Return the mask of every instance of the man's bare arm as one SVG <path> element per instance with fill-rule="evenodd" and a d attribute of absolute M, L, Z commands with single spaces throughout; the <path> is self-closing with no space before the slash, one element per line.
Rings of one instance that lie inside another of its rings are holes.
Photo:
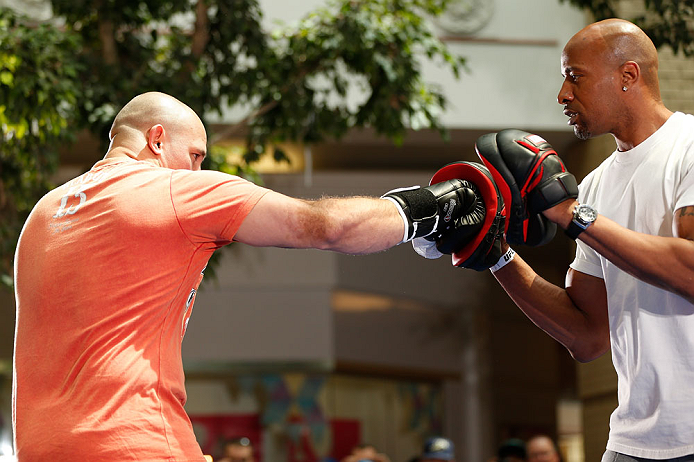
<path fill-rule="evenodd" d="M 636 232 L 623 227 L 600 214 L 593 225 L 579 235 L 579 238 L 622 270 L 645 282 L 677 294 L 694 303 L 694 206 L 687 206 L 676 210 L 674 217 L 677 237 L 655 236 Z M 570 222 L 575 201 L 569 200 L 543 213 L 565 229 Z"/>
<path fill-rule="evenodd" d="M 520 256 L 516 255 L 510 263 L 493 274 L 504 289 L 531 321 L 567 348 L 575 359 L 582 362 L 589 361 L 600 356 L 609 349 L 609 332 L 606 289 L 602 279 L 569 269 L 566 279 L 566 289 L 557 286 L 540 277 Z"/>
<path fill-rule="evenodd" d="M 403 240 L 404 230 L 403 220 L 392 202 L 378 198 L 362 197 L 340 198 L 329 198 L 311 201 L 292 198 L 276 192 L 270 191 L 260 200 L 246 218 L 236 234 L 235 240 L 254 246 L 271 246 L 291 248 L 315 248 L 353 254 L 363 254 L 381 251 L 397 245 Z"/>

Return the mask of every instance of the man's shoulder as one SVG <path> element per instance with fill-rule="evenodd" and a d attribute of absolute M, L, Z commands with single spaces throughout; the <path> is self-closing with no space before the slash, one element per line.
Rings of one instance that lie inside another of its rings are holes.
<path fill-rule="evenodd" d="M 673 139 L 673 148 L 671 154 L 675 159 L 683 156 L 688 159 L 694 159 L 694 115 L 680 112 L 677 112 L 673 114 L 676 124 L 672 124 L 674 130 L 671 134 Z"/>
<path fill-rule="evenodd" d="M 677 130 L 684 131 L 685 135 L 689 136 L 690 138 L 694 138 L 694 114 L 685 113 L 681 112 L 676 112 L 672 115 L 672 119 L 676 122 Z"/>
<path fill-rule="evenodd" d="M 171 170 L 172 183 L 177 183 L 191 185 L 197 184 L 203 186 L 203 185 L 226 184 L 240 184 L 244 185 L 255 186 L 253 183 L 241 177 L 216 170 L 201 170 L 197 171 L 187 170 Z"/>
<path fill-rule="evenodd" d="M 686 113 L 678 111 L 674 113 L 676 114 L 680 117 L 682 117 L 689 121 L 691 122 L 689 123 L 694 123 L 694 114 Z"/>

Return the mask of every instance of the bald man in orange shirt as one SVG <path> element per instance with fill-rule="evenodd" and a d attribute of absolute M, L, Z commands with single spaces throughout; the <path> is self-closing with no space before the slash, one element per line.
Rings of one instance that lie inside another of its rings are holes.
<path fill-rule="evenodd" d="M 478 199 L 469 183 L 453 180 L 416 190 L 392 191 L 381 198 L 359 197 L 310 201 L 294 199 L 220 172 L 199 170 L 206 153 L 207 136 L 203 124 L 192 109 L 169 95 L 153 92 L 136 96 L 116 115 L 110 134 L 111 144 L 105 157 L 88 172 L 51 191 L 39 201 L 24 226 L 15 255 L 15 283 L 17 310 L 13 390 L 13 420 L 16 453 L 20 462 L 53 460 L 70 461 L 205 461 L 184 408 L 186 397 L 180 347 L 204 268 L 215 250 L 234 241 L 259 246 L 324 249 L 353 254 L 377 252 L 427 234 L 434 236 L 444 227 L 443 216 L 462 217 L 472 233 L 479 228 L 478 215 L 468 213 Z"/>

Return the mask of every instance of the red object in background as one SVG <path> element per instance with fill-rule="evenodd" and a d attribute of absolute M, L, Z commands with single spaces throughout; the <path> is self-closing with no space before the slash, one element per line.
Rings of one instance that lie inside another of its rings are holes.
<path fill-rule="evenodd" d="M 213 456 L 215 460 L 219 459 L 222 455 L 223 445 L 229 439 L 240 437 L 247 437 L 253 444 L 257 462 L 263 462 L 262 451 L 262 429 L 260 423 L 260 416 L 257 414 L 228 414 L 226 415 L 193 415 L 189 416 L 195 430 L 196 436 L 204 454 L 208 454 Z"/>
<path fill-rule="evenodd" d="M 361 443 L 361 425 L 359 420 L 353 419 L 333 419 L 329 421 L 332 438 L 332 447 L 327 460 L 333 460 L 338 461 L 350 454 L 355 446 Z M 312 446 L 310 440 L 310 431 L 308 426 L 304 426 L 301 431 L 298 444 L 290 439 L 288 442 L 288 458 L 287 462 L 317 462 L 324 459 L 319 459 Z M 290 424 L 301 424 L 303 420 L 300 416 L 291 416 L 288 420 Z"/>
<path fill-rule="evenodd" d="M 361 443 L 361 425 L 359 420 L 355 419 L 331 419 L 330 424 L 332 435 L 332 447 L 330 455 L 332 458 L 338 461 L 350 454 L 355 446 Z"/>

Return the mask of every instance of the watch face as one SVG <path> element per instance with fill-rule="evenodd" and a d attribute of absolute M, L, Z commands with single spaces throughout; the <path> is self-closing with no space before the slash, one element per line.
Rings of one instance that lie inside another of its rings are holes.
<path fill-rule="evenodd" d="M 587 205 L 579 205 L 577 209 L 576 215 L 579 220 L 585 223 L 591 223 L 596 220 L 597 216 L 597 211 L 593 208 Z"/>

